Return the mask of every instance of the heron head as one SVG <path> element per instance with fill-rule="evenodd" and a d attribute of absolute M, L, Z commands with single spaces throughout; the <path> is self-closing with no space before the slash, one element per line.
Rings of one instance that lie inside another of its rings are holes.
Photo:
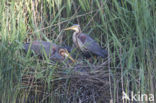
<path fill-rule="evenodd" d="M 75 61 L 70 55 L 66 48 L 60 48 L 59 51 L 59 53 L 61 56 L 69 58 L 72 62 L 76 62 Z"/>
<path fill-rule="evenodd" d="M 80 26 L 81 25 L 75 24 L 74 25 L 68 28 L 64 29 L 65 30 L 74 30 L 76 32 L 80 32 L 81 31 Z"/>

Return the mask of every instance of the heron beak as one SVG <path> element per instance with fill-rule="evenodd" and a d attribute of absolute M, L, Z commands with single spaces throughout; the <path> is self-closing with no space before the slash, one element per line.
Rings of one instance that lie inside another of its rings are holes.
<path fill-rule="evenodd" d="M 76 62 L 70 55 L 68 52 L 66 52 L 63 54 L 67 57 L 74 63 Z"/>
<path fill-rule="evenodd" d="M 77 28 L 75 26 L 72 26 L 70 27 L 63 30 L 75 30 Z"/>

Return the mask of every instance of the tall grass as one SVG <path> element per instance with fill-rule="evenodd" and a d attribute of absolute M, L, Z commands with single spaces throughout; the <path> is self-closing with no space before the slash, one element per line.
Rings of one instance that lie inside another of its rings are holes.
<path fill-rule="evenodd" d="M 67 63 L 50 65 L 48 60 L 41 61 L 36 57 L 32 57 L 24 54 L 22 50 L 23 46 L 23 43 L 38 39 L 55 42 L 59 44 L 65 44 L 72 46 L 72 42 L 71 38 L 72 36 L 71 32 L 64 32 L 63 29 L 74 24 L 80 24 L 83 32 L 87 33 L 97 41 L 98 41 L 101 46 L 107 48 L 109 52 L 109 56 L 111 61 L 108 66 L 110 76 L 114 78 L 110 82 L 110 86 L 113 88 L 110 94 L 114 103 L 118 102 L 122 91 L 129 93 L 132 91 L 135 93 L 147 93 L 156 95 L 156 71 L 155 67 L 156 57 L 156 13 L 155 0 L 113 0 L 111 1 L 105 0 L 38 0 L 1 0 L 0 3 L 0 99 L 2 103 L 27 102 L 35 99 L 35 102 L 67 102 L 69 98 L 60 94 L 64 91 L 66 94 L 70 85 L 70 79 L 67 79 L 65 87 L 62 91 L 57 91 L 60 98 L 55 97 L 52 91 L 56 84 L 49 83 L 55 78 L 53 74 L 54 74 L 58 68 L 68 68 Z M 36 83 L 35 87 L 33 84 L 29 85 L 32 89 L 24 90 L 27 86 L 27 85 L 22 85 L 22 79 L 24 75 L 28 77 L 31 73 L 35 78 L 40 79 L 39 83 L 44 83 L 43 89 L 45 93 L 50 93 L 47 100 L 43 95 L 44 98 L 37 92 L 39 87 Z M 35 91 L 34 97 L 30 97 L 31 90 Z M 119 78 L 114 77 L 119 71 L 120 73 Z M 66 69 L 65 72 L 70 74 L 70 70 Z M 79 95 L 75 93 L 75 98 Z"/>

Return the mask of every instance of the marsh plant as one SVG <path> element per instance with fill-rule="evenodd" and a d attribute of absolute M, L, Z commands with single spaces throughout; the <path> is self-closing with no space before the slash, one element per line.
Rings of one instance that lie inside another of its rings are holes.
<path fill-rule="evenodd" d="M 129 95 L 132 90 L 135 94 L 139 93 L 144 94 L 144 93 L 156 95 L 156 44 L 156 0 L 0 0 L 0 103 L 43 103 L 41 102 L 57 103 L 70 102 L 75 103 L 77 102 L 82 103 L 97 102 L 108 103 L 110 102 L 117 103 L 126 102 L 122 100 L 122 91 Z M 78 61 L 74 64 L 70 64 L 67 60 L 61 63 L 53 62 L 46 58 L 41 60 L 35 55 L 33 56 L 29 53 L 23 53 L 23 43 L 30 42 L 34 40 L 42 40 L 52 42 L 63 45 L 73 46 L 72 37 L 72 31 L 64 32 L 63 29 L 73 25 L 74 24 L 80 24 L 83 32 L 87 33 L 99 43 L 102 48 L 107 48 L 109 59 L 96 58 L 92 57 L 92 61 L 90 62 L 86 59 L 82 57 L 81 52 L 77 50 L 73 50 L 74 58 Z"/>

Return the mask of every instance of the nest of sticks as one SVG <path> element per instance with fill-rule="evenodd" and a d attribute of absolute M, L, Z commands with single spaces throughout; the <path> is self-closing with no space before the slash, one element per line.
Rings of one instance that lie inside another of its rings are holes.
<path fill-rule="evenodd" d="M 54 71 L 50 77 L 50 79 L 46 72 L 43 78 L 36 78 L 33 72 L 36 72 L 32 70 L 32 73 L 30 73 L 23 75 L 22 82 L 22 86 L 26 88 L 22 89 L 23 92 L 29 92 L 29 95 L 25 101 L 30 102 L 36 102 L 34 101 L 43 102 L 47 102 L 51 99 L 52 100 L 56 103 L 66 102 L 69 103 L 86 103 L 93 102 L 108 103 L 111 101 L 112 97 L 111 92 L 112 94 L 113 89 L 111 85 L 113 85 L 113 81 L 112 78 L 114 78 L 109 71 L 108 65 L 108 61 L 104 63 L 96 65 L 89 65 L 82 63 L 84 64 L 77 64 L 72 66 L 60 67 Z M 116 78 L 118 78 L 119 77 L 117 73 L 116 74 Z"/>

